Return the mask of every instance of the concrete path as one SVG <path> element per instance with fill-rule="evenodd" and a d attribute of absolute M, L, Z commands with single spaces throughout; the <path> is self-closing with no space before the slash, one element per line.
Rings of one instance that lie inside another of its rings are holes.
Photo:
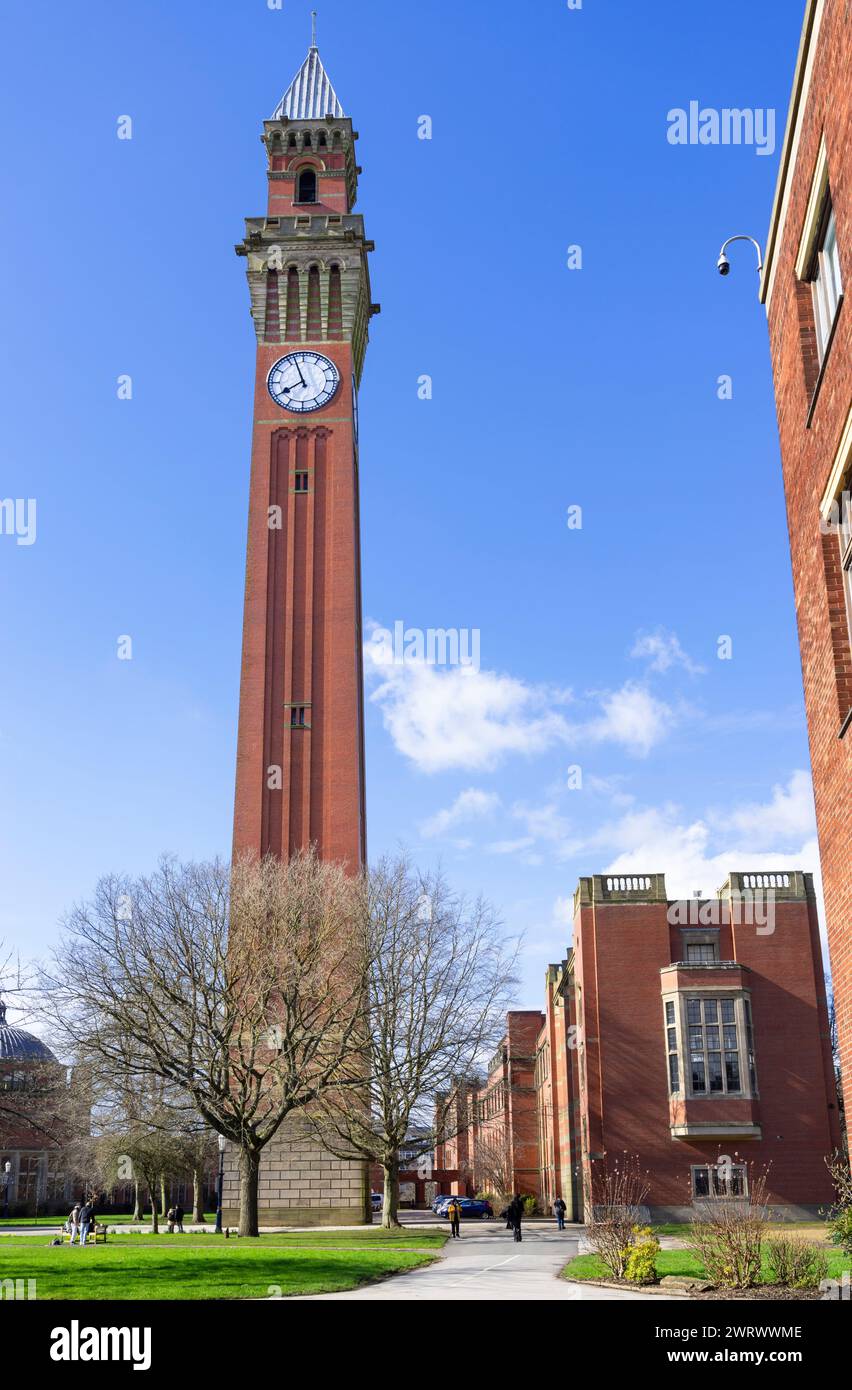
<path fill-rule="evenodd" d="M 520 1244 L 516 1244 L 501 1222 L 486 1227 L 473 1223 L 463 1224 L 461 1238 L 444 1246 L 444 1258 L 432 1265 L 356 1291 L 308 1297 L 308 1301 L 348 1300 L 365 1301 L 540 1301 L 639 1300 L 657 1296 L 569 1283 L 556 1277 L 566 1262 L 578 1253 L 579 1235 L 552 1229 L 528 1227 Z"/>

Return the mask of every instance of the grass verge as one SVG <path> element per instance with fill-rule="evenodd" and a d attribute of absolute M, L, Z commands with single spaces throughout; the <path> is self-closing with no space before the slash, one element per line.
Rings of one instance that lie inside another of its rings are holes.
<path fill-rule="evenodd" d="M 103 1245 L 85 1248 L 45 1246 L 42 1236 L 4 1238 L 0 1246 L 0 1279 L 35 1279 L 38 1300 L 175 1300 L 248 1299 L 344 1291 L 389 1275 L 414 1269 L 434 1260 L 446 1238 L 437 1232 L 314 1232 L 240 1240 L 209 1236 L 185 1237 L 116 1236 Z"/>
<path fill-rule="evenodd" d="M 656 1269 L 660 1278 L 670 1275 L 683 1277 L 706 1278 L 705 1271 L 696 1256 L 687 1250 L 661 1250 L 657 1256 Z M 612 1280 L 612 1276 L 598 1257 L 591 1254 L 582 1254 L 569 1261 L 561 1272 L 563 1277 L 580 1280 Z M 843 1271 L 850 1268 L 851 1260 L 838 1249 L 832 1248 L 827 1251 L 829 1265 L 828 1277 L 839 1278 Z M 763 1257 L 762 1282 L 769 1284 L 771 1280 L 767 1254 L 764 1250 Z"/>

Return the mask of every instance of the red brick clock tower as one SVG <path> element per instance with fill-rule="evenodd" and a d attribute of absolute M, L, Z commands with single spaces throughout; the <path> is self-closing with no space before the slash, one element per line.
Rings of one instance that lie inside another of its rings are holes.
<path fill-rule="evenodd" d="M 262 134 L 268 162 L 268 215 L 247 219 L 245 240 L 235 249 L 245 259 L 257 345 L 247 563 L 233 853 L 271 853 L 283 857 L 314 843 L 322 858 L 344 862 L 356 872 L 366 859 L 359 531 L 357 390 L 364 363 L 372 305 L 363 218 L 353 212 L 357 191 L 356 136 L 326 73 L 315 43 Z M 333 1160 L 290 1127 L 268 1148 L 261 1171 L 261 1223 L 362 1220 L 368 1195 L 363 1167 Z"/>

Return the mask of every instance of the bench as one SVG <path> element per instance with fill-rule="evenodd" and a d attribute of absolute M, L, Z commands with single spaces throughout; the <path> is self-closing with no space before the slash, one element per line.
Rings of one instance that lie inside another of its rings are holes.
<path fill-rule="evenodd" d="M 107 1243 L 107 1226 L 95 1223 L 89 1230 L 86 1241 L 87 1245 L 102 1243 Z M 72 1237 L 72 1233 L 64 1232 L 65 1242 L 70 1244 L 73 1240 L 79 1243 L 76 1231 Z"/>

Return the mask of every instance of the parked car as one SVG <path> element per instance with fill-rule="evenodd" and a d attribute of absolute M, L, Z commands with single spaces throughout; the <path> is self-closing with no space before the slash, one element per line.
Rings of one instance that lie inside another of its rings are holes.
<path fill-rule="evenodd" d="M 451 1200 L 456 1200 L 461 1207 L 461 1219 L 470 1218 L 488 1219 L 494 1216 L 493 1208 L 488 1200 L 464 1197 L 439 1196 L 433 1201 L 432 1208 L 436 1215 L 444 1218 L 447 1213 L 447 1206 Z"/>
<path fill-rule="evenodd" d="M 383 1194 L 373 1191 L 371 1194 L 371 1205 L 373 1213 L 381 1212 L 383 1207 Z"/>

